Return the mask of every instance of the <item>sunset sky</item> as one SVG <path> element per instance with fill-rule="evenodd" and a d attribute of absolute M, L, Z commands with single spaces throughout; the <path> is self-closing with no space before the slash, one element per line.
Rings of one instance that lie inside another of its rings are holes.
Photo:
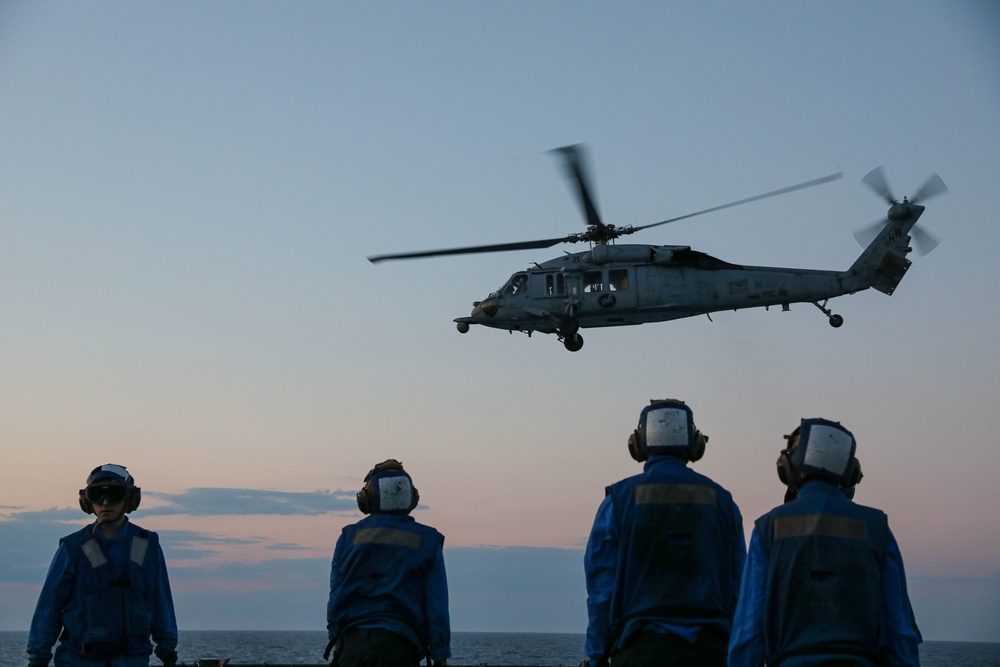
<path fill-rule="evenodd" d="M 131 517 L 163 541 L 181 629 L 324 629 L 330 555 L 342 525 L 361 518 L 353 498 L 371 465 L 390 457 L 403 461 L 422 497 L 415 516 L 445 533 L 454 630 L 584 632 L 586 620 L 582 551 L 606 485 L 641 470 L 627 453 L 626 439 L 649 398 L 684 398 L 711 441 L 696 468 L 731 490 L 749 527 L 784 495 L 773 466 L 783 440 L 803 416 L 839 420 L 856 434 L 864 476 L 855 500 L 884 509 L 903 552 L 913 606 L 925 639 L 1000 641 L 1000 438 L 991 424 L 1000 404 L 1000 363 L 997 255 L 1000 251 L 1000 8 L 990 0 L 798 2 L 339 2 L 77 3 L 12 0 L 0 9 L 0 630 L 26 630 L 57 539 L 87 522 L 75 498 L 91 468 L 110 461 L 128 466 L 142 488 L 142 506 Z M 892 297 L 870 290 L 830 302 L 846 323 L 835 330 L 813 305 L 741 311 L 636 327 L 586 330 L 583 350 L 568 353 L 553 335 L 526 336 L 478 327 L 461 336 L 452 322 L 518 270 L 581 246 L 372 264 L 367 255 L 557 237 L 585 227 L 550 148 L 587 143 L 598 204 L 609 225 L 643 225 L 843 170 L 844 178 L 830 184 L 645 231 L 628 242 L 686 245 L 737 264 L 844 270 L 861 254 L 852 232 L 885 216 L 887 206 L 859 182 L 881 164 L 897 196 L 911 194 L 935 171 L 951 191 L 929 202 L 920 224 L 943 242 L 913 265 Z"/>

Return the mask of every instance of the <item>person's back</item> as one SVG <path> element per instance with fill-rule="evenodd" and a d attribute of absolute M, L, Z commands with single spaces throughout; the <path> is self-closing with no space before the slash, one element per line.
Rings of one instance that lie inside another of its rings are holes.
<path fill-rule="evenodd" d="M 763 661 L 793 667 L 851 665 L 870 667 L 880 664 L 919 665 L 918 646 L 920 639 L 906 592 L 901 554 L 882 511 L 854 503 L 850 498 L 862 476 L 853 435 L 837 423 L 819 419 L 803 420 L 778 460 L 779 478 L 790 488 L 785 503 L 755 521 L 730 647 L 730 665 L 758 667 Z"/>
<path fill-rule="evenodd" d="M 336 645 L 335 660 L 345 667 L 357 665 L 413 667 L 426 654 L 437 664 L 445 664 L 450 654 L 450 627 L 446 578 L 442 550 L 444 537 L 435 529 L 417 522 L 408 514 L 416 507 L 419 495 L 399 462 L 390 460 L 376 466 L 366 478 L 364 487 L 358 495 L 359 509 L 370 516 L 344 528 L 336 546 L 332 564 L 327 618 L 331 648 Z"/>
<path fill-rule="evenodd" d="M 694 426 L 690 409 L 680 401 L 655 401 L 641 413 L 640 425 L 630 440 L 629 449 L 635 459 L 645 463 L 643 472 L 608 487 L 592 531 L 585 558 L 588 589 L 589 621 L 586 652 L 592 665 L 610 658 L 615 665 L 724 665 L 731 620 L 735 606 L 745 549 L 740 512 L 729 493 L 716 482 L 688 468 L 686 462 L 700 460 L 707 440 Z"/>
<path fill-rule="evenodd" d="M 829 654 L 849 656 L 877 656 L 884 641 L 880 619 L 882 608 L 880 577 L 885 567 L 888 533 L 887 518 L 881 511 L 854 504 L 837 486 L 818 480 L 804 484 L 796 499 L 776 509 L 756 522 L 763 552 L 769 563 L 771 593 L 765 606 L 767 652 L 784 656 Z"/>

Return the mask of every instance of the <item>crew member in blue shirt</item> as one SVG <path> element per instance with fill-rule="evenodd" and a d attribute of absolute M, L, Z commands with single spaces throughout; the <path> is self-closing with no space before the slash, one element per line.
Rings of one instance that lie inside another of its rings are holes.
<path fill-rule="evenodd" d="M 443 555 L 444 537 L 435 529 L 417 522 L 409 513 L 418 505 L 419 495 L 409 475 L 398 461 L 391 459 L 377 465 L 369 472 L 357 497 L 358 508 L 368 517 L 344 528 L 337 542 L 332 562 L 327 617 L 329 643 L 326 656 L 333 649 L 333 662 L 341 667 L 415 667 L 425 655 L 436 665 L 445 665 L 451 654 L 447 581 Z"/>
<path fill-rule="evenodd" d="M 629 452 L 636 461 L 644 462 L 643 472 L 607 487 L 605 497 L 598 510 L 585 553 L 588 617 L 586 652 L 591 666 L 612 663 L 615 667 L 676 666 L 723 667 L 746 552 L 741 513 L 727 490 L 707 477 L 688 468 L 687 463 L 701 459 L 708 438 L 696 430 L 691 409 L 682 400 L 656 400 L 642 410 L 638 426 L 629 439 Z"/>
<path fill-rule="evenodd" d="M 53 657 L 52 648 L 59 640 L 54 657 L 56 667 L 147 667 L 153 650 L 165 667 L 176 665 L 178 632 L 165 562 L 156 533 L 145 530 L 129 521 L 126 515 L 138 508 L 142 492 L 124 466 L 107 464 L 95 468 L 88 477 L 85 488 L 79 491 L 79 504 L 83 511 L 96 517 L 95 523 L 61 539 L 39 597 L 30 628 L 27 650 L 30 666 L 47 666 Z"/>
<path fill-rule="evenodd" d="M 777 460 L 779 478 L 788 488 L 785 503 L 758 519 L 753 530 L 730 644 L 729 664 L 735 667 L 759 667 L 766 664 L 787 667 L 811 667 L 826 666 L 871 667 L 876 665 L 919 666 L 918 644 L 922 641 L 908 597 L 902 557 L 883 511 L 853 503 L 854 488 L 862 477 L 854 436 L 839 423 L 821 419 L 803 419 Z"/>

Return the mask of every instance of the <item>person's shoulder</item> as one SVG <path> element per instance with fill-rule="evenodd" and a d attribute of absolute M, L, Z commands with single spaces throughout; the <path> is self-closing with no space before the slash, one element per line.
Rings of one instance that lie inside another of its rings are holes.
<path fill-rule="evenodd" d="M 93 527 L 92 524 L 88 524 L 60 538 L 58 543 L 62 544 L 66 542 L 81 541 L 85 539 L 92 534 Z"/>
<path fill-rule="evenodd" d="M 131 521 L 127 521 L 126 528 L 132 536 L 136 536 L 145 539 L 158 541 L 158 533 L 144 528 Z"/>
<path fill-rule="evenodd" d="M 732 499 L 732 495 L 731 492 L 718 482 L 706 475 L 693 469 L 689 468 L 690 478 L 713 488 L 724 497 Z"/>
<path fill-rule="evenodd" d="M 865 513 L 873 517 L 880 517 L 887 521 L 888 519 L 886 512 L 878 508 L 858 503 L 851 500 L 847 500 L 859 511 Z"/>

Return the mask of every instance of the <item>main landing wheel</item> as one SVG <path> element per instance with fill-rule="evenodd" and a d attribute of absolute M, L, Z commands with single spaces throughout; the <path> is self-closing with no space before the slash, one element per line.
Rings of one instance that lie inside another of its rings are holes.
<path fill-rule="evenodd" d="M 830 316 L 829 321 L 830 325 L 835 328 L 838 328 L 843 325 L 844 321 L 842 316 L 838 314 L 834 314 Z"/>
<path fill-rule="evenodd" d="M 568 351 L 573 352 L 579 351 L 583 347 L 584 341 L 583 337 L 578 333 L 573 336 L 567 336 L 563 341 L 564 346 Z"/>
<path fill-rule="evenodd" d="M 572 338 L 579 330 L 579 323 L 575 316 L 567 315 L 560 320 L 559 329 L 562 334 L 568 338 Z"/>

